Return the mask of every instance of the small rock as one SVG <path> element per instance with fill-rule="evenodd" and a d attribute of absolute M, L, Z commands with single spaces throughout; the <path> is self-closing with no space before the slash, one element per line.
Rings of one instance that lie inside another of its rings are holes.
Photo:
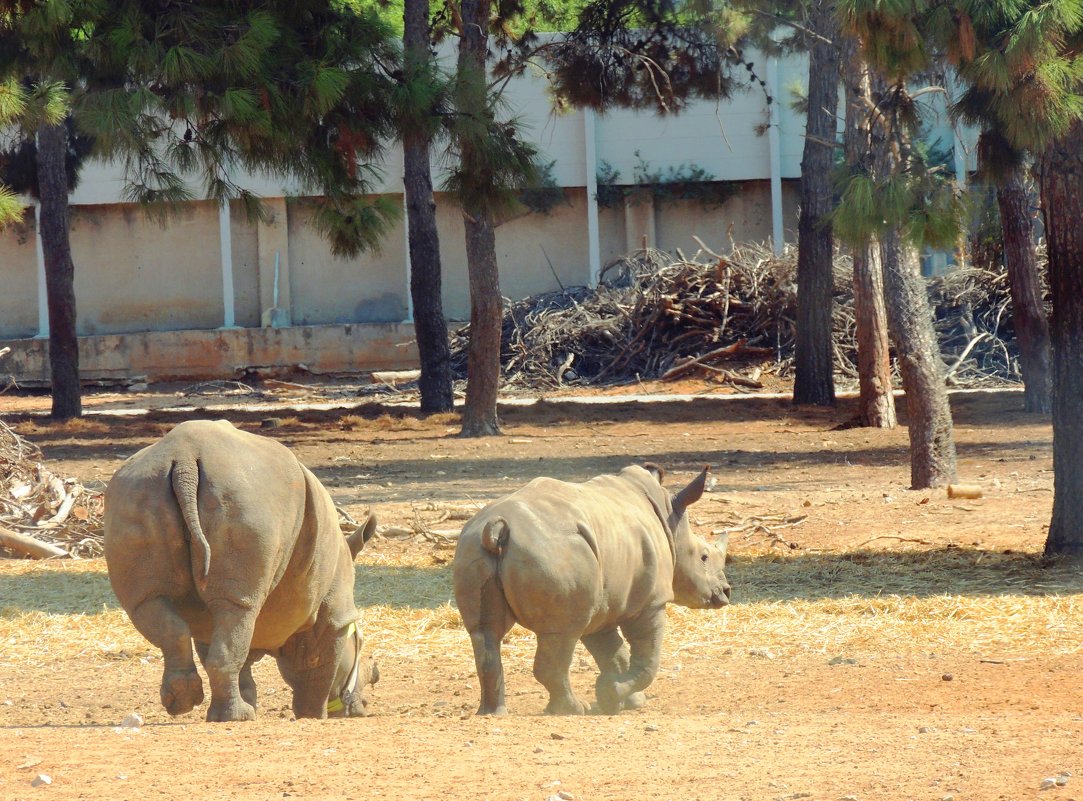
<path fill-rule="evenodd" d="M 121 728 L 130 729 L 138 729 L 142 728 L 144 724 L 144 720 L 138 713 L 132 712 L 125 716 L 120 725 Z"/>
<path fill-rule="evenodd" d="M 556 796 L 563 801 L 574 801 L 575 797 L 572 793 L 563 790 L 556 792 Z"/>
<path fill-rule="evenodd" d="M 1065 786 L 1068 782 L 1069 777 L 1070 779 L 1070 774 L 1065 772 L 1058 775 L 1055 779 L 1057 786 Z"/>
<path fill-rule="evenodd" d="M 550 739 L 555 740 L 562 740 L 566 739 L 564 735 L 554 732 L 550 734 Z"/>
<path fill-rule="evenodd" d="M 844 795 L 839 798 L 839 801 L 858 801 L 857 795 Z"/>
<path fill-rule="evenodd" d="M 767 648 L 753 648 L 748 651 L 750 656 L 771 660 L 775 659 L 775 654 Z"/>
<path fill-rule="evenodd" d="M 942 680 L 946 682 L 949 682 L 953 680 L 953 674 L 949 673 L 944 673 L 942 676 Z"/>
<path fill-rule="evenodd" d="M 147 391 L 149 387 L 148 383 L 144 382 L 139 382 L 131 384 L 127 388 L 129 392 L 143 392 Z"/>
<path fill-rule="evenodd" d="M 1050 777 L 1042 780 L 1041 784 L 1039 789 L 1043 791 L 1050 789 L 1057 786 L 1057 782 L 1056 778 Z"/>
<path fill-rule="evenodd" d="M 536 746 L 533 751 L 535 753 L 542 753 L 544 749 L 543 750 L 540 746 Z"/>
<path fill-rule="evenodd" d="M 942 796 L 941 801 L 954 801 L 954 797 L 951 793 L 946 795 Z"/>
<path fill-rule="evenodd" d="M 279 418 L 270 417 L 260 420 L 260 427 L 264 429 L 273 429 L 281 427 L 283 421 Z"/>
<path fill-rule="evenodd" d="M 928 726 L 922 726 L 917 730 L 922 734 L 926 734 L 931 732 L 934 730 Z"/>
<path fill-rule="evenodd" d="M 31 785 L 35 787 L 51 785 L 53 780 L 48 774 L 40 774 L 31 781 Z"/>
<path fill-rule="evenodd" d="M 857 665 L 859 660 L 849 657 L 844 657 L 840 655 L 829 660 L 828 665 L 834 666 L 835 665 Z"/>
<path fill-rule="evenodd" d="M 644 730 L 648 732 L 656 732 L 660 729 L 655 723 L 646 725 Z"/>

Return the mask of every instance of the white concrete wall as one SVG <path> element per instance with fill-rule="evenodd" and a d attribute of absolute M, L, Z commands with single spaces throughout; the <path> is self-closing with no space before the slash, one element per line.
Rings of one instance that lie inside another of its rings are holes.
<path fill-rule="evenodd" d="M 161 228 L 124 199 L 123 177 L 117 164 L 89 164 L 74 194 L 72 240 L 80 334 L 218 328 L 226 319 L 222 273 L 232 271 L 233 319 L 242 328 L 269 324 L 274 286 L 274 259 L 279 254 L 279 323 L 301 325 L 399 322 L 409 316 L 409 282 L 404 223 L 392 228 L 377 251 L 350 260 L 332 256 L 326 242 L 310 227 L 311 209 L 308 201 L 283 199 L 300 193 L 287 179 L 239 174 L 235 180 L 268 200 L 272 221 L 248 222 L 235 203 L 231 213 L 229 265 L 222 261 L 218 207 L 213 202 L 195 202 Z M 718 102 L 697 101 L 676 117 L 617 110 L 593 118 L 595 158 L 620 171 L 623 183 L 632 183 L 639 158 L 653 171 L 698 166 L 719 180 L 739 182 L 739 192 L 719 208 L 709 210 L 694 202 L 660 202 L 652 207 L 598 209 L 598 257 L 602 265 L 643 243 L 691 255 L 698 249 L 692 235 L 699 235 L 713 250 L 728 250 L 730 233 L 736 241 L 765 241 L 772 234 L 769 137 L 762 133 L 768 118 L 767 89 L 738 86 L 731 98 Z M 530 215 L 503 222 L 496 233 L 503 293 L 510 299 L 590 281 L 588 169 L 587 115 L 583 112 L 553 113 L 544 74 L 536 72 L 511 81 L 506 96 L 510 114 L 548 162 L 568 201 L 545 215 Z M 39 272 L 32 215 L 29 226 L 0 233 L 0 337 L 26 337 L 39 333 Z M 780 220 L 786 239 L 793 240 L 796 227 L 796 186 L 803 146 L 803 118 L 790 108 L 790 86 L 805 83 L 806 60 L 801 55 L 780 59 L 774 95 L 778 114 L 778 177 L 784 179 Z M 437 191 L 445 308 L 452 319 L 468 318 L 469 300 L 462 216 L 452 198 Z M 383 155 L 381 176 L 373 190 L 402 205 L 402 151 L 394 145 Z M 444 152 L 434 148 L 434 177 L 438 190 L 445 175 Z M 769 75 L 765 58 L 748 52 L 758 77 Z M 953 134 L 942 112 L 935 122 L 938 136 Z"/>

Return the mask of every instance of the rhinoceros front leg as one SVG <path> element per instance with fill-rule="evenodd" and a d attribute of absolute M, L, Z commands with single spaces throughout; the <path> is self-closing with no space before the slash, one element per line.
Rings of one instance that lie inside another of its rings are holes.
<path fill-rule="evenodd" d="M 549 692 L 549 701 L 545 710 L 545 714 L 583 714 L 587 708 L 575 697 L 570 685 L 569 670 L 578 638 L 574 635 L 558 634 L 538 634 L 538 641 L 534 663 L 534 676 Z"/>
<path fill-rule="evenodd" d="M 657 674 L 659 667 L 665 620 L 664 607 L 644 614 L 635 620 L 624 623 L 621 627 L 630 644 L 630 659 L 627 671 L 612 681 L 596 684 L 599 706 L 607 714 L 615 714 L 623 708 L 639 708 L 646 702 L 642 691 L 652 683 Z"/>
<path fill-rule="evenodd" d="M 207 722 L 255 720 L 255 707 L 241 695 L 240 678 L 248 660 L 253 631 L 257 612 L 228 601 L 216 600 L 208 603 L 213 621 L 212 636 L 203 661 L 211 689 L 211 703 L 207 713 Z"/>
<path fill-rule="evenodd" d="M 179 616 L 170 600 L 159 595 L 146 600 L 130 612 L 130 617 L 137 630 L 150 642 L 162 650 L 164 666 L 160 695 L 162 704 L 171 715 L 185 714 L 204 701 L 204 693 L 202 683 L 193 659 L 191 634 L 187 623 Z"/>
<path fill-rule="evenodd" d="M 639 709 L 645 704 L 646 698 L 642 692 L 633 693 L 623 703 L 615 708 L 610 705 L 615 695 L 611 688 L 618 682 L 624 679 L 624 674 L 628 673 L 630 662 L 630 653 L 628 645 L 617 630 L 613 629 L 584 636 L 582 641 L 595 660 L 601 673 L 596 681 L 596 695 L 598 699 L 598 709 L 607 714 L 616 714 L 622 709 Z"/>

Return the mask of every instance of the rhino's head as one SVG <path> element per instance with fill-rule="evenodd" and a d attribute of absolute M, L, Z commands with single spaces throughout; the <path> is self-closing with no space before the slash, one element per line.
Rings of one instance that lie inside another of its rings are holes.
<path fill-rule="evenodd" d="M 363 696 L 364 685 L 373 685 L 379 680 L 379 671 L 373 659 L 365 660 L 362 656 L 362 636 L 356 623 L 350 623 L 337 644 L 338 657 L 326 708 L 329 717 L 351 717 L 366 715 L 367 700 Z M 370 513 L 369 520 L 346 539 L 351 558 L 355 558 L 376 531 L 376 516 Z"/>
<path fill-rule="evenodd" d="M 683 489 L 667 498 L 669 506 L 666 523 L 673 538 L 675 560 L 673 586 L 674 602 L 690 608 L 718 608 L 729 604 L 731 588 L 725 572 L 728 539 L 725 535 L 713 544 L 692 532 L 689 524 L 687 508 L 702 497 L 710 477 L 709 466 Z M 653 465 L 646 466 L 661 486 L 663 470 Z"/>
<path fill-rule="evenodd" d="M 362 638 L 356 624 L 351 624 L 346 631 L 346 642 L 341 650 L 327 706 L 328 717 L 355 717 L 367 715 L 367 702 L 362 692 L 365 685 L 374 685 L 379 679 L 379 670 L 374 660 L 362 658 Z"/>

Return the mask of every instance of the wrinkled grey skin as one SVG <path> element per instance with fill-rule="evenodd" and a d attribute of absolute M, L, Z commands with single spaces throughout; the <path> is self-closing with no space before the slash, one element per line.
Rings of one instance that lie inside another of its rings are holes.
<path fill-rule="evenodd" d="M 208 676 L 211 692 L 207 721 L 251 720 L 256 714 L 257 695 L 250 666 L 268 653 L 276 658 L 282 676 L 293 690 L 293 709 L 297 717 L 326 718 L 328 700 L 345 696 L 344 715 L 364 715 L 361 688 L 378 675 L 373 664 L 360 658 L 360 637 L 348 636 L 349 626 L 359 618 L 353 596 L 354 558 L 375 530 L 375 517 L 348 537 L 342 537 L 334 504 L 322 485 L 287 448 L 275 441 L 238 430 L 226 421 L 187 421 L 175 427 L 159 441 L 133 455 L 116 471 L 105 493 L 104 547 L 112 589 L 139 632 L 164 653 L 161 701 L 171 715 L 185 714 L 204 700 L 203 686 L 193 659 L 192 641 Z M 347 692 L 346 681 L 355 660 L 360 660 L 356 692 Z"/>
<path fill-rule="evenodd" d="M 533 674 L 549 690 L 548 714 L 578 714 L 587 710 L 571 691 L 568 673 L 576 642 L 581 639 L 601 670 L 595 686 L 599 709 L 609 715 L 644 704 L 643 691 L 658 674 L 666 604 L 672 601 L 691 608 L 716 608 L 729 604 L 730 586 L 725 574 L 726 541 L 710 544 L 690 531 L 686 509 L 702 496 L 709 471 L 705 470 L 675 497 L 662 487 L 660 468 L 631 466 L 618 473 L 575 484 L 542 477 L 484 508 L 463 527 L 454 559 L 454 594 L 472 645 L 482 694 L 478 714 L 506 714 L 500 640 L 516 622 L 538 635 Z"/>

